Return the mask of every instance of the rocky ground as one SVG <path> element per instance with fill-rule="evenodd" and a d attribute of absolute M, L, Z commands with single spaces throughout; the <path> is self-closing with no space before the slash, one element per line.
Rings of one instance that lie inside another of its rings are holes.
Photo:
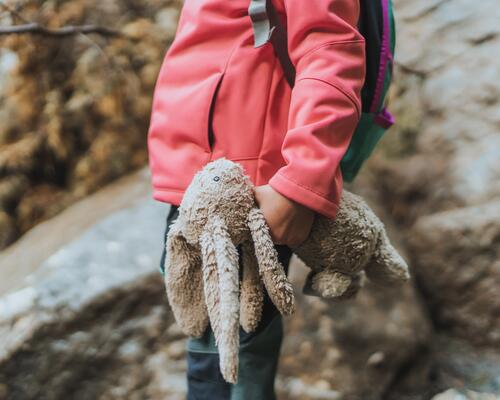
<path fill-rule="evenodd" d="M 405 400 L 487 400 L 500 398 L 500 261 L 500 210 L 499 59 L 494 56 L 500 48 L 500 14 L 494 0 L 477 3 L 464 0 L 395 1 L 398 29 L 396 83 L 391 102 L 398 124 L 384 140 L 352 190 L 364 195 L 388 226 L 390 236 L 410 262 L 415 280 L 405 288 L 390 290 L 368 285 L 353 302 L 333 305 L 300 294 L 305 268 L 296 262 L 291 275 L 298 295 L 298 313 L 286 321 L 287 332 L 277 386 L 280 399 Z M 0 255 L 0 273 L 8 277 L 0 285 L 0 399 L 181 399 L 185 390 L 184 340 L 171 316 L 157 269 L 165 208 L 149 200 L 147 173 L 140 172 L 68 208 L 64 213 L 40 225 Z M 142 82 L 121 101 L 115 91 L 124 81 L 102 83 L 105 78 L 98 49 L 82 38 L 69 39 L 67 47 L 40 51 L 41 61 L 57 60 L 58 53 L 76 61 L 63 75 L 53 75 L 20 50 L 30 43 L 46 43 L 42 38 L 8 37 L 9 50 L 0 52 L 0 69 L 18 63 L 7 83 L 0 78 L 0 91 L 11 91 L 8 100 L 0 100 L 0 110 L 12 123 L 0 126 L 0 210 L 0 233 L 10 240 L 44 216 L 50 215 L 122 173 L 144 163 L 145 112 L 154 78 L 162 49 L 174 32 L 171 24 L 179 4 L 168 2 L 84 2 L 84 19 L 76 19 L 64 5 L 77 2 L 30 2 L 23 14 L 40 18 L 54 6 L 62 16 L 50 24 L 95 20 L 137 36 L 134 42 L 127 38 L 94 38 L 118 66 Z M 121 7 L 131 8 L 123 19 L 112 18 Z M 20 106 L 37 93 L 37 106 Z M 42 79 L 26 78 L 32 67 Z M 60 166 L 68 173 L 54 181 Z M 104 210 L 93 218 L 86 217 L 95 209 Z M 108 117 L 116 111 L 120 117 L 111 123 Z M 89 124 L 70 125 L 73 118 Z M 25 89 L 15 84 L 27 79 Z M 148 30 L 170 32 L 151 35 Z M 8 236 L 10 227 L 21 225 Z M 143 52 L 134 51 L 141 42 Z"/>
<path fill-rule="evenodd" d="M 0 353 L 0 391 L 9 399 L 60 399 L 64 398 L 87 399 L 92 397 L 116 399 L 121 398 L 181 398 L 185 389 L 184 376 L 185 340 L 175 324 L 167 304 L 162 281 L 157 269 L 165 207 L 150 200 L 148 195 L 140 194 L 126 207 L 114 212 L 79 235 L 73 241 L 64 244 L 41 265 L 28 274 L 12 280 L 8 289 L 0 299 L 0 336 L 4 345 Z M 431 327 L 412 287 L 391 290 L 369 287 L 353 302 L 333 306 L 317 299 L 300 295 L 306 269 L 296 261 L 292 268 L 292 277 L 299 299 L 298 314 L 286 321 L 287 339 L 284 345 L 278 388 L 282 399 L 379 398 L 392 387 L 401 368 L 405 368 L 429 343 Z M 3 266 L 17 265 L 17 260 L 8 253 L 21 254 L 33 245 L 28 235 L 0 258 Z M 137 174 L 134 178 L 118 183 L 113 192 L 132 193 L 137 185 L 148 178 L 143 174 Z M 77 222 L 78 215 L 87 211 L 76 204 L 57 219 Z M 59 225 L 48 221 L 38 227 L 44 237 L 51 237 Z M 102 192 L 84 200 L 90 208 L 99 204 Z"/>
<path fill-rule="evenodd" d="M 57 217 L 38 226 L 36 236 L 29 234 L 0 256 L 0 264 L 7 270 L 15 270 L 20 257 L 37 243 L 43 248 L 58 248 L 40 265 L 33 265 L 31 271 L 12 277 L 0 295 L 0 336 L 3 346 L 0 351 L 0 399 L 182 399 L 185 392 L 185 340 L 174 321 L 166 300 L 163 283 L 157 269 L 160 254 L 163 223 L 168 207 L 153 202 L 142 188 L 149 178 L 146 173 L 141 172 L 93 195 L 73 206 Z M 390 290 L 368 285 L 353 301 L 337 304 L 326 303 L 316 298 L 300 295 L 307 269 L 296 260 L 291 267 L 291 276 L 298 298 L 298 313 L 286 321 L 286 335 L 277 385 L 280 400 L 369 399 L 429 399 L 451 387 L 480 394 L 463 398 L 491 399 L 494 393 L 500 393 L 500 360 L 498 356 L 435 329 L 418 292 L 412 285 Z M 112 194 L 130 198 L 128 202 L 110 210 L 108 216 L 88 226 L 82 217 Z M 49 241 L 66 222 L 83 231 L 75 231 L 73 241 L 61 237 L 59 245 Z M 458 394 L 447 392 L 440 399 L 461 399 Z"/>

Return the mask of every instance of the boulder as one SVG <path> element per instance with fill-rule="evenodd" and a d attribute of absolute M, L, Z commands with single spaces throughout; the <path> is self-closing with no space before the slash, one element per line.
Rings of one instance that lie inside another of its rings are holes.
<path fill-rule="evenodd" d="M 158 268 L 166 206 L 151 201 L 148 196 L 135 199 L 132 205 L 110 214 L 55 252 L 22 281 L 24 285 L 8 291 L 0 297 L 0 386 L 7 399 L 85 399 L 97 397 L 105 399 L 170 398 L 181 398 L 184 391 L 184 373 L 183 346 L 178 344 L 182 337 L 176 328 L 166 300 L 163 283 Z M 49 231 L 55 225 L 46 225 L 45 235 L 65 235 L 60 230 Z M 120 195 L 125 196 L 130 192 L 131 185 L 123 185 Z M 26 250 L 38 242 L 18 243 Z"/>
<path fill-rule="evenodd" d="M 461 391 L 454 389 L 450 389 L 437 395 L 432 398 L 432 400 L 498 400 L 499 397 L 494 394 L 483 393 L 468 391 Z"/>
<path fill-rule="evenodd" d="M 397 124 L 382 145 L 392 150 L 390 164 L 395 171 L 387 177 L 386 168 L 380 173 L 380 179 L 386 183 L 385 196 L 391 198 L 391 191 L 415 181 L 426 184 L 428 188 L 426 195 L 411 196 L 413 190 L 409 187 L 404 196 L 394 195 L 391 203 L 407 203 L 399 207 L 408 208 L 418 207 L 421 215 L 448 209 L 452 206 L 470 206 L 489 201 L 500 194 L 500 141 L 498 135 L 500 84 L 497 78 L 500 62 L 499 57 L 493 57 L 500 45 L 499 11 L 496 0 L 484 0 L 480 4 L 464 0 L 451 1 L 437 0 L 418 2 L 407 0 L 394 0 L 397 22 L 397 37 L 395 86 L 390 107 L 396 114 Z M 423 168 L 415 169 L 408 165 L 408 157 L 417 155 L 427 168 L 426 180 L 417 178 Z M 398 148 L 399 154 L 394 153 L 394 143 L 407 144 Z M 425 201 L 425 207 L 421 206 L 423 196 Z M 399 158 L 401 162 L 394 162 L 394 158 Z"/>
<path fill-rule="evenodd" d="M 420 218 L 412 231 L 411 247 L 414 261 L 414 270 L 417 275 L 419 284 L 429 305 L 434 320 L 437 326 L 477 344 L 500 345 L 500 299 L 498 295 L 500 286 L 500 201 L 496 200 L 485 204 L 438 213 Z"/>
<path fill-rule="evenodd" d="M 497 78 L 500 60 L 492 56 L 500 45 L 499 11 L 495 0 L 480 2 L 436 0 L 422 2 L 395 0 L 398 36 L 397 40 L 395 86 L 390 106 L 396 113 L 397 126 L 384 138 L 372 163 L 372 185 L 377 188 L 380 201 L 398 226 L 401 238 L 408 249 L 417 283 L 435 326 L 440 333 L 451 338 L 460 338 L 475 344 L 498 347 L 500 334 L 500 304 L 497 293 L 500 289 L 499 239 L 500 235 L 500 202 L 500 144 L 498 129 L 500 86 Z"/>

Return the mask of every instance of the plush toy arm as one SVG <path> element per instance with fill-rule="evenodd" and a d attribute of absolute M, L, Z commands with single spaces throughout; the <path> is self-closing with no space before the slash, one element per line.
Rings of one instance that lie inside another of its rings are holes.
<path fill-rule="evenodd" d="M 374 255 L 368 264 L 365 269 L 367 277 L 376 283 L 387 285 L 397 283 L 408 281 L 410 277 L 408 266 L 404 260 L 397 251 L 391 244 L 384 229 L 382 229 L 379 237 Z"/>
<path fill-rule="evenodd" d="M 240 289 L 240 322 L 244 330 L 248 333 L 255 330 L 261 318 L 264 294 L 261 280 L 259 275 L 258 266 L 254 251 L 253 245 L 251 241 L 246 241 L 241 244 L 242 256 L 242 279 Z"/>
<path fill-rule="evenodd" d="M 294 301 L 293 288 L 288 280 L 283 267 L 278 260 L 278 255 L 271 238 L 267 224 L 260 209 L 254 207 L 250 212 L 248 218 L 248 224 L 254 244 L 255 252 L 259 267 L 259 271 L 267 291 L 274 304 L 283 315 L 291 315 L 294 311 Z"/>
<path fill-rule="evenodd" d="M 165 284 L 168 298 L 175 318 L 184 333 L 191 336 L 200 337 L 205 330 L 208 323 L 207 309 L 204 303 L 201 264 L 199 253 L 195 248 L 187 243 L 181 232 L 179 220 L 176 220 L 171 227 L 167 237 L 166 248 L 165 271 Z"/>
<path fill-rule="evenodd" d="M 221 372 L 226 381 L 233 383 L 237 381 L 238 367 L 239 325 L 239 258 L 237 250 L 231 239 L 230 235 L 223 219 L 216 215 L 207 227 L 207 231 L 211 233 L 214 247 L 219 281 L 220 317 L 220 336 L 215 338 L 219 349 L 220 365 Z"/>

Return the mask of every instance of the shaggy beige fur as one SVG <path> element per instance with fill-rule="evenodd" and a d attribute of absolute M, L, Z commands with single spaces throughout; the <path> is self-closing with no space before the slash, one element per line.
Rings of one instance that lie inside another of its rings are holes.
<path fill-rule="evenodd" d="M 253 331 L 261 319 L 264 286 L 277 309 L 286 316 L 294 311 L 293 291 L 278 257 L 263 215 L 255 203 L 253 186 L 240 165 L 223 158 L 209 164 L 194 177 L 179 208 L 179 216 L 170 229 L 167 239 L 167 249 L 165 282 L 168 296 L 175 318 L 185 333 L 197 337 L 201 336 L 210 320 L 220 355 L 220 366 L 223 377 L 229 382 L 237 382 L 238 368 L 239 324 L 248 332 Z M 409 280 L 408 266 L 389 242 L 383 225 L 361 198 L 344 190 L 336 219 L 332 221 L 317 214 L 308 240 L 292 250 L 311 268 L 309 280 L 314 291 L 324 298 L 341 299 L 352 297 L 362 284 L 364 275 L 378 283 L 387 284 Z M 239 260 L 237 248 L 241 244 L 243 270 L 241 283 L 239 279 Z"/>
<path fill-rule="evenodd" d="M 308 279 L 311 283 L 312 289 L 323 298 L 338 299 L 345 299 L 353 296 L 363 281 L 364 273 L 371 280 L 379 284 L 388 285 L 406 281 L 410 278 L 409 271 L 406 263 L 390 243 L 383 224 L 360 197 L 344 190 L 337 215 L 334 220 L 317 215 L 308 238 L 304 243 L 292 250 L 312 270 Z"/>
<path fill-rule="evenodd" d="M 263 283 L 277 309 L 284 315 L 290 315 L 294 310 L 293 290 L 281 265 L 262 213 L 255 203 L 252 184 L 244 174 L 240 165 L 224 159 L 220 159 L 207 165 L 203 170 L 196 174 L 186 192 L 179 208 L 179 216 L 172 225 L 167 238 L 167 255 L 165 265 L 165 279 L 167 294 L 176 320 L 186 334 L 197 337 L 203 334 L 209 319 L 219 351 L 221 373 L 228 382 L 236 382 L 238 370 L 239 325 L 249 332 L 256 328 L 261 316 L 263 297 Z M 239 280 L 239 261 L 237 247 L 241 245 L 243 270 L 241 286 Z"/>
<path fill-rule="evenodd" d="M 251 332 L 255 330 L 260 320 L 263 304 L 263 284 L 259 274 L 258 266 L 254 251 L 253 244 L 249 241 L 245 241 L 242 245 L 242 255 L 243 275 L 240 287 L 240 322 L 243 328 L 247 332 Z"/>

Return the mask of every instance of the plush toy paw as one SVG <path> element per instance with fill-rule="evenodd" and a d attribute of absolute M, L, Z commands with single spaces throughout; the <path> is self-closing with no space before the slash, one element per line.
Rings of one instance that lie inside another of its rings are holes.
<path fill-rule="evenodd" d="M 409 268 L 406 262 L 391 244 L 385 231 L 381 231 L 376 250 L 374 255 L 366 267 L 366 274 L 370 280 L 376 283 L 384 285 L 393 285 L 408 281 L 410 278 Z"/>
<path fill-rule="evenodd" d="M 311 272 L 309 273 L 303 290 L 304 294 L 321 297 L 321 298 L 335 300 L 345 300 L 354 297 L 360 289 L 364 286 L 365 278 L 365 274 L 362 272 L 354 276 L 350 276 L 336 271 L 328 270 L 317 272 Z"/>

